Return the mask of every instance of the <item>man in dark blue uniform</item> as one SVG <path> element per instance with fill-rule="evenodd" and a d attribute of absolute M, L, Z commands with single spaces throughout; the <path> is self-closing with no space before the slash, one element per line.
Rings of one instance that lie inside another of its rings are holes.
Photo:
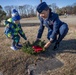
<path fill-rule="evenodd" d="M 61 21 L 60 20 L 58 16 L 58 14 L 51 12 L 51 10 L 46 3 L 47 2 L 44 2 L 40 3 L 37 7 L 38 16 L 40 20 L 40 26 L 38 32 L 36 41 L 37 39 L 38 41 L 41 37 L 44 29 L 46 26 L 48 29 L 48 33 L 47 37 L 49 41 L 45 44 L 44 48 L 48 48 L 51 44 L 51 43 L 56 42 L 54 48 L 54 50 L 57 50 L 59 46 L 60 43 L 67 33 L 68 31 L 68 25 L 65 23 Z M 58 34 L 58 38 L 57 36 Z"/>

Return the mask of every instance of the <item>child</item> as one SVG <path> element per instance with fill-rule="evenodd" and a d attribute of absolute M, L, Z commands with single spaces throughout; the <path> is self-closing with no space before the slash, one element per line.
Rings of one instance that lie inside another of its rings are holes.
<path fill-rule="evenodd" d="M 20 38 L 20 34 L 22 38 L 23 37 L 26 41 L 27 39 L 21 27 L 20 20 L 21 19 L 19 14 L 17 10 L 15 9 L 13 9 L 12 13 L 12 17 L 10 18 L 6 21 L 5 20 L 5 24 L 6 28 L 5 27 L 5 32 L 4 32 L 7 37 L 12 39 L 12 46 L 10 48 L 13 50 L 17 50 L 22 47 L 22 46 L 23 45 L 19 44 Z"/>
<path fill-rule="evenodd" d="M 54 48 L 52 49 L 57 50 L 59 46 L 59 45 L 62 40 L 66 35 L 68 32 L 68 25 L 60 20 L 58 16 L 58 14 L 51 12 L 51 10 L 46 3 L 47 2 L 44 2 L 40 3 L 37 7 L 37 12 L 40 14 L 38 16 L 40 20 L 40 28 L 39 28 L 37 36 L 37 40 L 39 40 L 41 37 L 45 27 L 47 27 L 48 31 L 48 33 L 47 37 L 49 41 L 45 44 L 44 48 L 48 48 L 53 42 L 56 42 Z M 58 34 L 58 39 L 57 37 Z"/>

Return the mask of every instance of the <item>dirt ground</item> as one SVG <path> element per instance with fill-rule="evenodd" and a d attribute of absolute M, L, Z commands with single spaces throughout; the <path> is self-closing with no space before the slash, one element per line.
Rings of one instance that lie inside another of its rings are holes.
<path fill-rule="evenodd" d="M 58 51 L 53 51 L 52 49 L 53 45 L 49 48 L 51 56 L 52 56 L 58 59 L 65 64 L 63 66 L 53 70 L 49 70 L 44 74 L 39 74 L 42 75 L 76 75 L 76 27 L 75 29 L 76 25 L 75 26 L 76 22 L 76 16 L 71 16 L 67 18 L 61 17 L 60 17 L 62 21 L 63 21 L 67 22 L 69 27 L 69 31 L 67 35 L 63 40 L 61 43 Z M 22 49 L 18 50 L 19 51 L 14 51 L 10 49 L 11 41 L 12 40 L 7 39 L 3 32 L 4 32 L 4 27 L 0 27 L 0 75 L 28 75 L 27 72 L 27 66 L 32 63 L 34 63 L 35 60 L 37 60 L 35 59 L 39 57 L 39 54 L 38 56 L 30 55 L 26 53 L 23 52 Z M 23 30 L 28 38 L 28 40 L 32 42 L 33 41 L 37 38 L 36 37 L 37 31 L 39 27 L 38 25 L 36 26 L 26 26 L 22 27 L 23 29 Z M 41 39 L 41 40 L 45 40 L 46 42 L 48 41 L 46 36 L 47 34 L 47 29 L 45 28 L 43 35 Z M 20 41 L 23 44 L 25 41 L 22 37 Z M 22 22 L 24 20 L 23 18 Z M 45 57 L 44 57 L 45 59 L 47 58 Z M 42 55 L 41 57 L 43 57 Z"/>

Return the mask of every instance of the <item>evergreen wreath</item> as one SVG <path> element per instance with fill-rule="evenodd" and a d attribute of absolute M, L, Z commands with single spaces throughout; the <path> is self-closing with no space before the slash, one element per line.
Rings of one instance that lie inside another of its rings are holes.
<path fill-rule="evenodd" d="M 24 43 L 22 48 L 23 52 L 30 54 L 37 54 L 42 52 L 46 50 L 43 48 L 45 44 L 45 40 L 42 41 L 40 40 L 34 42 L 33 40 L 32 45 L 29 41 Z M 41 49 L 42 47 L 42 50 L 33 49 L 35 48 L 33 47 L 37 47 Z"/>

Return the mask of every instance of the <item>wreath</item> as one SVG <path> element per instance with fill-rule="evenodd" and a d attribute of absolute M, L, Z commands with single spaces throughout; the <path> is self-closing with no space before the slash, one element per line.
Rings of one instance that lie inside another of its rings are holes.
<path fill-rule="evenodd" d="M 40 40 L 36 41 L 34 43 L 34 40 L 31 44 L 29 41 L 24 43 L 22 49 L 25 53 L 33 54 L 37 54 L 42 52 L 45 51 L 44 46 L 45 44 L 45 40 L 41 41 L 42 40 Z"/>

